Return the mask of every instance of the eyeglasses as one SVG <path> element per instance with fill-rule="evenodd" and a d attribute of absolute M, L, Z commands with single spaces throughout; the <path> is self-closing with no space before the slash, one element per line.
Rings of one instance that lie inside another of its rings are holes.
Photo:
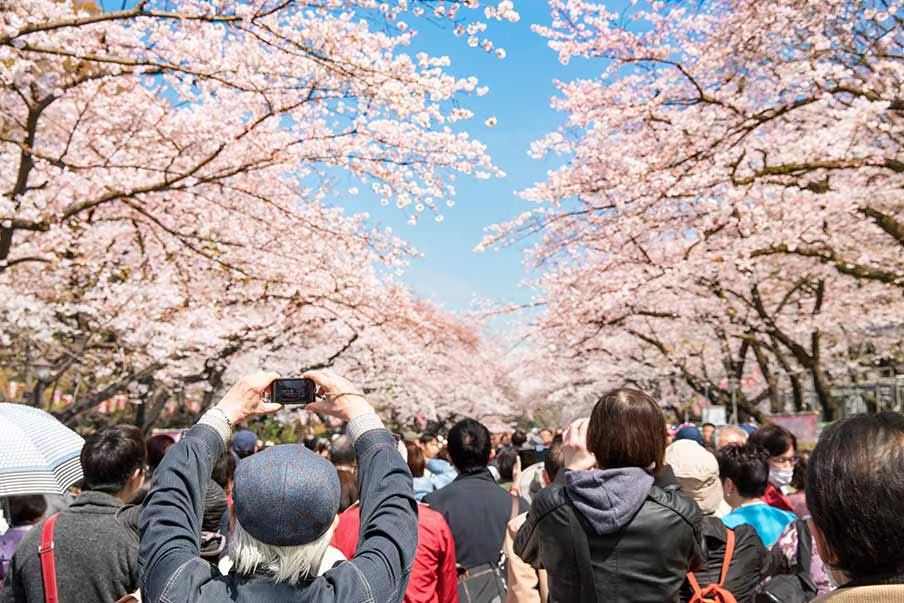
<path fill-rule="evenodd" d="M 776 465 L 790 467 L 796 466 L 799 462 L 800 458 L 799 456 L 776 456 L 774 457 L 770 457 L 769 461 Z"/>

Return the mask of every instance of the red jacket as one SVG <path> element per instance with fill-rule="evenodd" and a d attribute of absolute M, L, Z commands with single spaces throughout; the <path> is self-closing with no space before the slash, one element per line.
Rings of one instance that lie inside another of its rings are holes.
<path fill-rule="evenodd" d="M 791 512 L 796 512 L 790 500 L 780 489 L 775 487 L 772 483 L 768 483 L 766 491 L 762 500 L 772 507 Z"/>
<path fill-rule="evenodd" d="M 447 523 L 441 514 L 422 504 L 418 504 L 418 543 L 413 567 L 403 603 L 459 603 L 454 541 Z M 339 515 L 340 522 L 333 536 L 331 543 L 350 559 L 354 556 L 359 537 L 360 525 L 360 507 L 356 504 Z"/>

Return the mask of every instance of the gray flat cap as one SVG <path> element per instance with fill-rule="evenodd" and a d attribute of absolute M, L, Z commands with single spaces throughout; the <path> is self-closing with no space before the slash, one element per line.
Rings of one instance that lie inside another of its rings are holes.
<path fill-rule="evenodd" d="M 340 485 L 335 468 L 329 461 L 300 445 L 277 445 L 244 459 L 237 467 L 234 485 L 233 498 L 236 517 L 247 533 L 266 544 L 288 546 L 307 544 L 324 534 L 331 525 L 337 513 L 340 499 Z"/>

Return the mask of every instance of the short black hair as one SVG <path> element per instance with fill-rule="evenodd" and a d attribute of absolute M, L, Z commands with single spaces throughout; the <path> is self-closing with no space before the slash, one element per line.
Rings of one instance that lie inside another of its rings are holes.
<path fill-rule="evenodd" d="M 45 514 L 47 507 L 45 496 L 38 494 L 31 495 L 24 495 L 10 496 L 8 500 L 10 513 L 10 527 L 16 527 L 33 524 Z"/>
<path fill-rule="evenodd" d="M 821 530 L 830 549 L 837 557 L 837 567 L 852 579 L 879 574 L 901 573 L 904 569 L 904 533 L 900 528 L 900 501 L 904 499 L 904 415 L 896 412 L 882 412 L 874 415 L 861 415 L 842 420 L 827 428 L 822 434 L 810 458 L 806 481 L 806 500 L 815 525 Z"/>
<path fill-rule="evenodd" d="M 554 482 L 558 474 L 564 465 L 564 454 L 562 438 L 557 436 L 551 444 L 544 459 L 544 469 L 550 482 Z"/>
<path fill-rule="evenodd" d="M 234 481 L 237 463 L 235 455 L 227 449 L 217 460 L 214 465 L 212 472 L 211 479 L 221 487 L 225 489 L 230 481 Z"/>
<path fill-rule="evenodd" d="M 512 434 L 511 439 L 511 443 L 514 447 L 519 448 L 525 444 L 527 440 L 527 437 L 525 432 L 521 430 L 517 430 Z"/>
<path fill-rule="evenodd" d="M 146 445 L 147 451 L 147 463 L 152 472 L 156 470 L 170 446 L 172 446 L 175 442 L 174 438 L 165 434 L 157 434 L 147 439 Z"/>
<path fill-rule="evenodd" d="M 513 479 L 513 473 L 515 462 L 518 457 L 518 451 L 511 446 L 507 446 L 499 450 L 494 460 L 494 463 L 499 472 L 501 481 L 509 481 Z"/>
<path fill-rule="evenodd" d="M 454 466 L 460 472 L 466 472 L 487 467 L 489 460 L 491 447 L 489 431 L 484 425 L 473 419 L 463 419 L 453 426 L 448 435 L 448 450 Z"/>
<path fill-rule="evenodd" d="M 343 465 L 352 466 L 356 465 L 356 455 L 354 442 L 350 436 L 343 435 L 333 440 L 330 450 L 330 459 L 334 465 Z"/>
<path fill-rule="evenodd" d="M 767 451 L 770 457 L 777 457 L 782 455 L 790 448 L 797 451 L 797 440 L 795 435 L 787 429 L 772 422 L 761 427 L 751 434 L 748 440 L 749 444 L 761 447 Z"/>
<path fill-rule="evenodd" d="M 422 434 L 419 438 L 420 444 L 425 444 L 429 443 L 438 439 L 436 435 L 430 432 Z"/>
<path fill-rule="evenodd" d="M 701 425 L 701 429 L 707 427 L 711 427 L 715 429 L 716 425 L 710 422 L 706 422 Z"/>
<path fill-rule="evenodd" d="M 748 444 L 732 444 L 719 450 L 716 455 L 719 467 L 720 480 L 724 480 L 730 478 L 741 496 L 747 499 L 763 497 L 767 488 L 769 475 L 768 452 L 762 448 Z"/>
<path fill-rule="evenodd" d="M 131 425 L 118 425 L 111 427 L 103 428 L 87 438 L 80 455 L 86 489 L 106 492 L 114 494 L 123 489 L 136 469 L 142 468 L 146 462 L 146 447 L 143 433 L 138 427 Z"/>

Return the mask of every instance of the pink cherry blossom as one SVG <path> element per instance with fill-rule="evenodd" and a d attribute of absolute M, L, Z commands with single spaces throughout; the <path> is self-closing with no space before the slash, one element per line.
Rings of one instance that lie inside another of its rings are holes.
<path fill-rule="evenodd" d="M 553 106 L 564 115 L 564 124 L 531 147 L 532 156 L 564 155 L 567 161 L 521 195 L 537 207 L 504 225 L 490 227 L 483 248 L 527 237 L 537 242 L 530 256 L 544 313 L 530 333 L 536 344 L 536 364 L 559 360 L 558 380 L 545 385 L 561 398 L 628 382 L 652 388 L 667 402 L 686 407 L 701 396 L 729 404 L 733 388 L 746 414 L 804 408 L 811 398 L 829 419 L 839 415 L 841 401 L 831 395 L 832 386 L 875 377 L 873 367 L 900 356 L 904 275 L 904 164 L 902 160 L 902 22 L 903 2 L 775 0 L 721 0 L 699 3 L 657 2 L 619 14 L 604 1 L 550 0 L 551 25 L 534 27 L 565 64 L 575 58 L 599 60 L 601 77 L 560 82 Z"/>
<path fill-rule="evenodd" d="M 414 1 L 329 0 L 317 4 L 260 0 L 147 0 L 122 11 L 100 12 L 89 3 L 24 0 L 8 4 L 0 14 L 0 107 L 5 120 L 0 141 L 0 314 L 4 323 L 2 361 L 25 374 L 30 359 L 39 354 L 49 359 L 76 401 L 60 413 L 66 420 L 118 392 L 133 391 L 157 413 L 168 398 L 184 392 L 208 401 L 241 370 L 264 365 L 288 373 L 331 364 L 359 381 L 387 413 L 401 420 L 422 414 L 481 412 L 478 402 L 506 400 L 494 354 L 475 336 L 469 320 L 420 302 L 390 276 L 417 253 L 388 230 L 375 228 L 365 216 L 346 213 L 338 205 L 351 180 L 404 207 L 435 206 L 454 196 L 455 173 L 499 174 L 481 143 L 445 124 L 473 117 L 465 107 L 479 82 L 447 72 L 448 57 L 411 53 L 412 28 L 402 27 L 407 12 L 416 18 L 422 7 Z M 448 11 L 449 19 L 482 15 L 475 1 Z"/>

